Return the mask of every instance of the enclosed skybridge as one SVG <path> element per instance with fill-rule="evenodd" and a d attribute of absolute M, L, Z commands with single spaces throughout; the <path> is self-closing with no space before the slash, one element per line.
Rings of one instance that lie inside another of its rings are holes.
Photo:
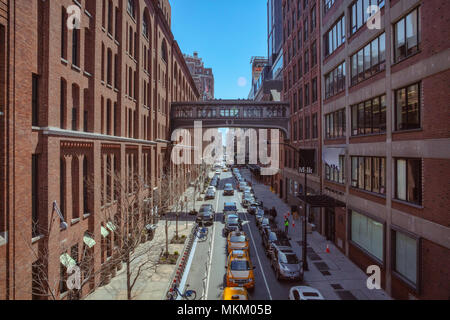
<path fill-rule="evenodd" d="M 289 137 L 289 118 L 290 114 L 289 103 L 281 102 L 268 102 L 248 100 L 213 100 L 209 101 L 181 102 L 175 102 L 171 104 L 171 132 L 183 128 L 194 128 L 194 124 L 197 120 L 202 122 L 202 128 L 254 128 L 279 129 L 284 132 L 285 137 Z"/>

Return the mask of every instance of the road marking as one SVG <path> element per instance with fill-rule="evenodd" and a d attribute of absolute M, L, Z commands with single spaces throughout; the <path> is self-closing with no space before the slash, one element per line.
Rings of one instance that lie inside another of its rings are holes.
<path fill-rule="evenodd" d="M 266 287 L 270 300 L 273 300 L 271 295 L 270 292 L 263 268 L 262 265 L 256 246 L 255 241 L 253 237 L 250 225 L 248 227 L 251 239 L 252 239 L 253 244 L 255 251 L 256 257 L 257 257 L 260 268 L 264 281 Z M 247 216 L 245 212 L 243 212 L 244 214 L 245 219 L 247 220 Z"/>
<path fill-rule="evenodd" d="M 186 282 L 189 274 L 193 258 L 195 254 L 198 238 L 196 233 L 191 250 L 185 269 L 185 272 L 183 272 L 183 275 L 179 285 L 179 291 L 184 294 L 185 286 Z M 181 295 L 178 294 L 176 300 L 181 300 Z M 198 230 L 197 233 L 199 232 Z"/>
<path fill-rule="evenodd" d="M 216 216 L 218 208 L 218 204 L 220 197 L 220 192 L 218 192 L 216 191 L 218 195 L 217 194 L 217 196 L 215 212 L 214 217 L 212 233 L 211 251 L 210 253 L 208 271 L 207 278 L 206 291 L 205 296 L 205 300 L 208 300 L 208 296 L 210 279 L 211 268 L 212 264 L 212 260 L 214 248 L 215 232 L 215 228 Z M 218 186 L 219 188 L 220 191 L 220 181 Z"/>

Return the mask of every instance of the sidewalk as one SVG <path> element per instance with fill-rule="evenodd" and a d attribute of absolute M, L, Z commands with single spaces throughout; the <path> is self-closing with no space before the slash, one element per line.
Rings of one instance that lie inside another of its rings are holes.
<path fill-rule="evenodd" d="M 382 290 L 369 290 L 366 285 L 368 276 L 337 248 L 332 242 L 328 241 L 320 234 L 316 231 L 307 234 L 307 241 L 308 249 L 307 251 L 309 271 L 305 271 L 304 276 L 305 284 L 315 288 L 321 292 L 325 299 L 336 300 L 349 300 L 353 299 L 364 300 L 379 300 L 392 299 Z M 281 230 L 284 230 L 284 215 L 290 212 L 290 207 L 275 194 L 271 192 L 269 187 L 260 183 L 253 179 L 253 188 L 258 199 L 262 200 L 265 207 L 270 208 L 275 207 L 277 211 L 276 223 Z M 302 235 L 302 223 L 300 219 L 295 221 L 295 228 L 292 224 L 292 216 L 289 217 L 290 223 L 288 233 L 291 238 L 291 246 L 301 260 L 302 254 L 302 249 L 301 245 Z M 251 178 L 250 170 L 244 169 L 240 172 L 249 182 Z M 331 253 L 325 252 L 328 244 Z"/>
<path fill-rule="evenodd" d="M 153 266 L 144 271 L 139 277 L 133 289 L 132 294 L 134 300 L 164 300 L 167 288 L 174 272 L 178 265 L 165 265 L 157 264 L 161 250 L 165 250 L 165 219 L 160 219 L 153 240 L 143 244 L 135 250 L 145 250 L 149 247 L 153 247 L 149 256 L 149 265 Z M 116 277 L 112 278 L 109 284 L 99 287 L 84 299 L 88 300 L 127 300 L 126 267 L 124 263 L 122 269 L 118 271 Z M 195 217 L 182 214 L 179 219 L 178 226 L 178 230 L 179 236 L 185 235 L 188 236 L 195 221 Z M 168 231 L 169 241 L 175 236 L 176 223 L 174 217 L 168 216 L 169 222 L 169 227 Z M 177 250 L 181 255 L 185 244 L 169 244 L 169 252 L 172 253 Z M 183 194 L 188 197 L 192 197 L 193 193 L 193 187 L 189 187 Z M 198 210 L 203 201 L 196 201 L 196 209 Z M 187 211 L 193 208 L 191 203 Z M 133 274 L 132 279 L 134 278 L 135 274 Z"/>

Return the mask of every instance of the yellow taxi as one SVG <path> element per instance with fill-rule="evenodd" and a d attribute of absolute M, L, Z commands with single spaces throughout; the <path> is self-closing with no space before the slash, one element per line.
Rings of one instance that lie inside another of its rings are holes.
<path fill-rule="evenodd" d="M 249 300 L 247 289 L 242 287 L 226 287 L 224 290 L 222 297 L 222 300 Z"/>
<path fill-rule="evenodd" d="M 233 250 L 229 256 L 226 268 L 227 269 L 226 278 L 226 287 L 244 287 L 247 289 L 253 289 L 255 285 L 254 268 L 249 258 L 248 253 L 244 250 Z"/>
<path fill-rule="evenodd" d="M 233 231 L 229 233 L 227 240 L 227 253 L 229 254 L 234 250 L 249 250 L 249 240 L 243 231 Z"/>

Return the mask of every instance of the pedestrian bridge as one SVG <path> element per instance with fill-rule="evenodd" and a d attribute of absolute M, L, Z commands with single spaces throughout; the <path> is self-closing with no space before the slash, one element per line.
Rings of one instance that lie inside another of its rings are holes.
<path fill-rule="evenodd" d="M 208 101 L 178 102 L 171 103 L 171 132 L 181 128 L 194 128 L 195 121 L 202 121 L 202 128 L 256 128 L 279 129 L 284 132 L 285 137 L 289 137 L 289 103 L 281 102 L 270 102 L 246 100 L 212 100 Z"/>

